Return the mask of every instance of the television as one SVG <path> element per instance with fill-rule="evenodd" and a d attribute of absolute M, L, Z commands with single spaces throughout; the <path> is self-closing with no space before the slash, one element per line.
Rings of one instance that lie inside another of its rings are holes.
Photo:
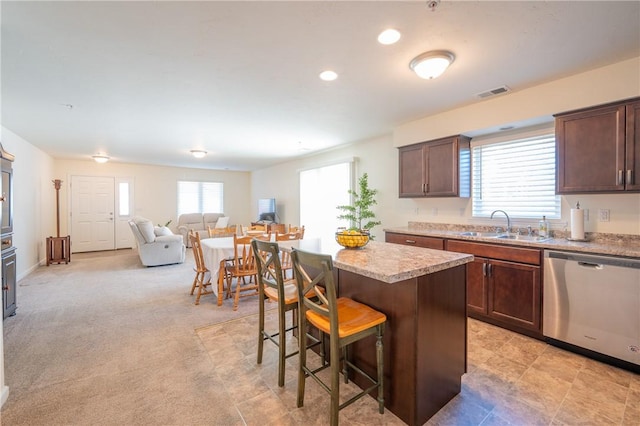
<path fill-rule="evenodd" d="M 258 200 L 258 211 L 259 221 L 264 222 L 276 222 L 276 203 L 275 198 L 265 198 Z"/>

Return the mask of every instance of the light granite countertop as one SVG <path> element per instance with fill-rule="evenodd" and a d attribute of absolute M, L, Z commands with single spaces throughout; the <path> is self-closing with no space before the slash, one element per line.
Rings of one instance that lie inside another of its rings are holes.
<path fill-rule="evenodd" d="M 587 233 L 587 242 L 568 241 L 564 233 L 556 232 L 553 238 L 542 241 L 507 240 L 490 237 L 460 235 L 461 232 L 475 231 L 488 232 L 492 230 L 485 227 L 473 227 L 465 225 L 454 225 L 414 222 L 409 222 L 408 226 L 385 228 L 383 231 L 404 234 L 481 242 L 495 244 L 521 246 L 555 250 L 621 256 L 632 258 L 640 258 L 640 236 L 631 235 Z"/>
<path fill-rule="evenodd" d="M 472 255 L 400 245 L 375 241 L 371 241 L 364 247 L 360 249 L 344 249 L 336 243 L 323 243 L 318 239 L 305 239 L 278 243 L 282 250 L 290 251 L 292 248 L 331 255 L 335 267 L 388 283 L 393 283 L 433 273 L 471 262 L 474 258 Z"/>

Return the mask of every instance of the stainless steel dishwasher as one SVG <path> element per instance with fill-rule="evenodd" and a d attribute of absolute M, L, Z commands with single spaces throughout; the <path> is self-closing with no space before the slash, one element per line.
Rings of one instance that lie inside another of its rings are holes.
<path fill-rule="evenodd" d="M 636 367 L 640 367 L 640 260 L 609 256 L 603 256 L 545 250 L 544 259 L 543 334 L 553 342 L 563 342 L 601 354 L 614 359 L 633 364 L 631 368 L 637 371 Z"/>

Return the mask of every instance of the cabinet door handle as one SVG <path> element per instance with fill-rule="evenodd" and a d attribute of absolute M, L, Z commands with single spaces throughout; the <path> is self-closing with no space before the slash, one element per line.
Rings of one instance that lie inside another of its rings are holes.
<path fill-rule="evenodd" d="M 483 263 L 482 270 L 483 276 L 487 277 L 487 264 L 485 263 Z"/>
<path fill-rule="evenodd" d="M 422 192 L 425 193 L 426 193 L 426 185 L 424 182 L 422 185 Z"/>
<path fill-rule="evenodd" d="M 405 240 L 405 243 L 408 244 L 416 244 L 416 241 L 414 240 L 407 240 L 409 239 Z"/>
<path fill-rule="evenodd" d="M 488 276 L 492 276 L 492 264 L 488 264 Z"/>
<path fill-rule="evenodd" d="M 630 169 L 627 170 L 626 183 L 628 185 L 633 184 L 633 177 L 632 172 L 634 172 Z"/>
<path fill-rule="evenodd" d="M 619 170 L 618 173 L 618 185 L 623 185 L 624 183 L 624 181 L 623 170 Z"/>

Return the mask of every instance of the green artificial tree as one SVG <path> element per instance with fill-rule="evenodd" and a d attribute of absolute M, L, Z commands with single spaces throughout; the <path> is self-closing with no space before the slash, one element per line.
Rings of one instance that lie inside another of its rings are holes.
<path fill-rule="evenodd" d="M 358 181 L 359 189 L 359 193 L 350 189 L 348 192 L 352 197 L 352 204 L 337 206 L 337 209 L 345 212 L 337 217 L 343 219 L 350 221 L 351 225 L 350 229 L 367 232 L 376 225 L 380 225 L 381 222 L 375 220 L 375 214 L 369 208 L 378 202 L 374 198 L 378 191 L 375 189 L 370 189 L 368 185 L 368 176 L 365 172 Z"/>

